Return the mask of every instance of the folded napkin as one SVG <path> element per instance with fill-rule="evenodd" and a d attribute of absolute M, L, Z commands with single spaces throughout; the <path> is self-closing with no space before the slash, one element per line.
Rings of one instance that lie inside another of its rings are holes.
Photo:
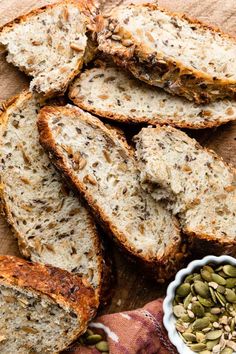
<path fill-rule="evenodd" d="M 178 353 L 175 348 L 168 339 L 167 333 L 163 325 L 163 301 L 160 299 L 147 304 L 143 308 L 131 311 L 101 316 L 92 322 L 89 327 L 93 332 L 102 336 L 103 340 L 108 342 L 110 354 L 176 354 Z M 70 349 L 65 352 L 68 354 L 101 354 L 101 352 L 95 348 L 84 346 L 78 343 L 76 344 Z"/>

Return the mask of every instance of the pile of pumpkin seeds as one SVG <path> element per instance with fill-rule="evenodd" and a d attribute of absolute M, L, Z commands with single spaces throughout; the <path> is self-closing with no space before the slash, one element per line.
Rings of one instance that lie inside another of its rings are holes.
<path fill-rule="evenodd" d="M 109 353 L 109 349 L 108 342 L 103 339 L 101 335 L 94 333 L 91 329 L 87 329 L 87 330 L 84 335 L 79 338 L 79 340 L 80 344 L 93 348 L 95 348 L 103 354 L 107 354 Z"/>
<path fill-rule="evenodd" d="M 229 354 L 236 353 L 236 267 L 228 264 L 220 265 L 209 264 L 203 267 L 197 272 L 187 276 L 182 284 L 177 288 L 173 304 L 173 311 L 176 318 L 176 329 L 183 340 L 192 351 L 202 354 Z"/>

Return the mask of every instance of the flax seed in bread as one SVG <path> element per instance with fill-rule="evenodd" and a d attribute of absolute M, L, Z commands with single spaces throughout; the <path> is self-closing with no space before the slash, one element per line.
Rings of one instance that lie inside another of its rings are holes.
<path fill-rule="evenodd" d="M 23 16 L 4 26 L 0 32 L 0 43 L 5 46 L 7 53 L 7 61 L 13 64 L 33 78 L 30 85 L 31 90 L 42 93 L 47 96 L 51 96 L 58 93 L 63 93 L 66 89 L 68 84 L 79 71 L 86 60 L 91 59 L 91 54 L 87 51 L 88 41 L 87 34 L 89 26 L 92 26 L 93 16 L 95 15 L 96 9 L 91 0 L 87 1 L 77 0 L 79 1 L 67 0 L 32 11 L 28 14 Z"/>
<path fill-rule="evenodd" d="M 121 122 L 130 123 L 169 124 L 178 127 L 196 129 L 213 127 L 218 126 L 227 122 L 236 120 L 236 101 L 232 100 L 223 100 L 210 103 L 206 105 L 199 105 L 189 101 L 182 97 L 174 97 L 163 90 L 144 83 L 134 78 L 132 75 L 118 67 L 108 65 L 103 67 L 97 67 L 88 69 L 77 78 L 73 82 L 70 87 L 69 94 L 71 100 L 82 109 L 105 118 Z"/>
<path fill-rule="evenodd" d="M 40 111 L 38 123 L 41 143 L 58 169 L 62 172 L 72 185 L 80 191 L 102 224 L 110 233 L 119 246 L 123 249 L 133 258 L 141 262 L 153 272 L 157 280 L 162 281 L 172 276 L 181 264 L 183 256 L 181 252 L 181 239 L 176 221 L 161 203 L 156 203 L 152 197 L 142 191 L 139 181 L 139 176 L 132 150 L 123 137 L 107 127 L 98 119 L 74 106 L 58 107 L 47 106 Z"/>
<path fill-rule="evenodd" d="M 16 257 L 6 256 L 0 256 L 0 309 L 1 313 L 0 332 L 0 350 L 1 354 L 29 354 L 33 353 L 40 354 L 55 354 L 66 348 L 79 336 L 85 332 L 88 322 L 95 314 L 98 304 L 94 292 L 83 279 L 66 271 L 50 266 L 46 266 L 35 263 L 31 263 Z"/>
<path fill-rule="evenodd" d="M 113 57 L 116 62 L 127 68 L 138 78 L 152 85 L 161 87 L 171 93 L 183 96 L 198 103 L 205 103 L 219 98 L 230 97 L 235 97 L 236 89 L 236 64 L 235 60 L 236 50 L 236 39 L 198 21 L 190 19 L 184 15 L 174 14 L 150 4 L 145 5 L 138 5 L 120 6 L 116 8 L 105 18 L 100 17 L 98 21 L 98 34 L 99 50 Z"/>
<path fill-rule="evenodd" d="M 37 119 L 37 114 L 40 108 L 38 100 L 29 92 L 22 92 L 0 117 L 0 146 L 1 166 L 0 171 L 1 187 L 0 191 L 2 208 L 7 220 L 17 237 L 21 252 L 32 260 L 62 268 L 68 271 L 86 276 L 94 288 L 100 291 L 102 280 L 103 267 L 102 246 L 94 222 L 90 213 L 81 201 L 67 187 L 41 147 L 38 140 Z"/>
<path fill-rule="evenodd" d="M 137 152 L 137 156 L 142 185 L 157 200 L 166 200 L 171 211 L 180 218 L 181 225 L 185 233 L 192 237 L 195 245 L 202 249 L 203 253 L 209 254 L 210 253 L 222 254 L 223 253 L 236 254 L 236 173 L 234 168 L 228 165 L 218 156 L 212 151 L 203 148 L 193 139 L 183 132 L 170 126 L 157 127 L 155 128 L 145 128 L 135 137 Z"/>

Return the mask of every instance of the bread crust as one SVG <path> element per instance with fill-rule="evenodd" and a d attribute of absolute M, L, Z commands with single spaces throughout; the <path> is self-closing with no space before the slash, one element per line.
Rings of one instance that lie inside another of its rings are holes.
<path fill-rule="evenodd" d="M 142 123 L 154 125 L 154 126 L 159 125 L 163 125 L 168 124 L 175 127 L 186 129 L 202 129 L 218 127 L 227 123 L 233 120 L 236 120 L 236 116 L 234 119 L 230 118 L 226 121 L 226 119 L 223 123 L 220 119 L 212 121 L 191 124 L 186 122 L 177 122 L 174 119 L 168 118 L 168 121 L 163 122 L 158 115 L 154 118 L 150 119 L 144 116 L 137 119 L 133 117 L 120 114 L 113 113 L 108 111 L 100 110 L 93 107 L 89 106 L 83 101 L 77 98 L 70 97 L 74 104 L 80 108 L 99 117 L 108 119 L 122 123 L 131 124 L 142 124 Z"/>
<path fill-rule="evenodd" d="M 182 229 L 184 234 L 188 237 L 188 241 L 190 250 L 199 256 L 203 256 L 208 254 L 212 254 L 219 255 L 225 254 L 233 256 L 236 256 L 236 239 L 232 237 L 233 238 L 225 237 L 219 238 L 214 235 L 205 233 L 197 233 L 186 225 L 182 225 Z M 193 138 L 188 137 L 189 140 L 194 141 L 198 149 L 204 151 L 213 157 L 213 159 L 219 161 L 223 163 L 226 169 L 230 170 L 233 176 L 236 176 L 236 169 L 232 164 L 225 162 L 223 158 L 216 154 L 216 152 L 208 148 L 202 146 Z M 164 129 L 173 130 L 168 125 L 162 126 L 159 125 L 154 128 L 160 131 Z M 176 129 L 175 130 L 176 134 L 180 134 L 179 135 L 180 140 L 182 132 Z M 153 182 L 146 180 L 145 183 L 150 182 L 150 186 Z"/>
<path fill-rule="evenodd" d="M 29 18 L 39 14 L 46 11 L 48 9 L 68 4 L 72 4 L 79 8 L 79 10 L 83 12 L 86 16 L 88 19 L 93 17 L 96 13 L 96 8 L 95 4 L 93 0 L 87 0 L 86 2 L 82 0 L 62 0 L 55 3 L 46 5 L 36 9 L 31 10 L 31 11 L 26 14 L 24 14 L 4 25 L 0 28 L 0 33 L 4 31 L 4 32 L 8 32 L 9 31 L 13 28 L 15 24 L 19 24 L 24 22 L 28 20 Z"/>
<path fill-rule="evenodd" d="M 66 308 L 68 306 L 74 310 L 79 315 L 85 318 L 89 319 L 93 317 L 96 311 L 98 304 L 94 291 L 90 286 L 86 279 L 61 269 L 48 265 L 43 265 L 38 263 L 34 263 L 12 256 L 0 256 L 0 282 L 3 282 L 13 286 L 15 285 L 23 288 L 27 287 L 44 294 L 48 296 Z"/>
<path fill-rule="evenodd" d="M 107 259 L 106 263 L 104 260 L 105 248 L 102 243 L 102 241 L 98 234 L 92 215 L 88 215 L 90 226 L 91 231 L 93 234 L 94 243 L 95 247 L 94 252 L 96 255 L 98 262 L 99 284 L 98 288 L 95 290 L 96 294 L 102 303 L 108 301 L 108 295 L 103 296 L 104 293 L 108 293 L 110 286 L 110 278 L 112 278 L 112 263 Z M 6 201 L 5 194 L 4 185 L 1 179 L 1 173 L 0 175 L 0 212 L 6 220 L 14 235 L 18 242 L 19 248 L 23 256 L 30 259 L 32 252 L 29 248 L 29 246 L 26 241 L 24 235 L 21 234 L 15 226 L 14 220 L 12 216 L 12 212 L 8 205 Z M 9 113 L 17 107 L 20 103 L 32 98 L 32 94 L 28 91 L 23 91 L 22 93 L 9 99 L 9 100 L 2 105 L 4 110 L 0 116 L 0 135 L 2 136 L 3 131 L 5 130 L 8 123 Z M 45 99 L 40 104 L 46 104 Z M 88 206 L 84 205 L 83 207 L 85 208 Z M 1 140 L 0 143 L 1 146 Z"/>
<path fill-rule="evenodd" d="M 196 122 L 178 121 L 170 117 L 166 118 L 166 122 L 161 116 L 157 114 L 151 118 L 145 117 L 147 116 L 134 117 L 130 115 L 126 115 L 119 113 L 114 113 L 108 110 L 104 110 L 96 108 L 96 104 L 90 104 L 75 92 L 77 91 L 76 82 L 80 80 L 80 76 L 77 80 L 76 78 L 69 87 L 68 95 L 71 101 L 80 108 L 86 111 L 101 117 L 116 121 L 123 123 L 133 124 L 137 124 L 144 123 L 154 125 L 164 125 L 168 124 L 174 127 L 194 129 L 200 129 L 217 127 L 221 125 L 226 124 L 227 122 L 236 120 L 236 116 L 230 116 L 222 122 L 219 118 L 211 121 L 207 119 L 201 122 Z M 86 69 L 82 74 L 83 77 L 87 72 L 89 73 L 91 69 Z M 106 69 L 110 65 L 104 65 L 104 62 L 102 68 Z M 207 105 L 206 107 L 205 107 L 207 112 Z"/>
<path fill-rule="evenodd" d="M 63 5 L 67 5 L 71 4 L 75 6 L 84 14 L 87 19 L 87 26 L 88 30 L 92 31 L 96 28 L 95 21 L 95 17 L 97 13 L 98 8 L 94 0 L 89 0 L 85 1 L 81 0 L 62 0 L 53 4 L 49 4 L 40 8 L 35 9 L 26 14 L 23 15 L 6 24 L 0 28 L 0 33 L 9 31 L 13 28 L 15 24 L 20 24 L 25 22 L 32 17 L 37 15 L 48 10 L 49 9 Z M 52 97 L 57 94 L 63 94 L 66 90 L 68 85 L 73 79 L 75 77 L 79 74 L 85 60 L 86 64 L 88 61 L 92 60 L 96 52 L 96 47 L 91 44 L 86 47 L 85 56 L 78 60 L 77 65 L 72 73 L 68 77 L 67 83 L 66 87 L 62 87 L 58 89 L 58 91 L 51 90 L 44 94 L 45 99 Z M 29 71 L 22 67 L 18 68 L 26 74 L 30 75 Z"/>
<path fill-rule="evenodd" d="M 153 274 L 157 281 L 162 282 L 173 275 L 184 261 L 184 259 L 187 255 L 182 252 L 182 245 L 180 245 L 179 239 L 173 239 L 171 244 L 167 247 L 163 256 L 159 258 L 151 256 L 143 256 L 133 247 L 128 242 L 125 235 L 117 229 L 117 226 L 111 223 L 111 222 L 101 207 L 96 204 L 91 194 L 86 189 L 84 185 L 79 180 L 74 178 L 73 173 L 67 166 L 65 157 L 63 155 L 54 140 L 48 124 L 49 115 L 55 113 L 59 109 L 60 114 L 67 113 L 68 109 L 67 107 L 63 107 L 57 108 L 48 106 L 39 111 L 38 127 L 40 136 L 40 142 L 44 148 L 48 153 L 50 158 L 56 167 L 65 177 L 74 188 L 86 199 L 92 210 L 95 216 L 103 227 L 117 244 L 130 258 L 135 260 L 143 265 Z M 91 116 L 89 119 L 85 116 L 80 119 L 99 128 L 113 140 L 115 134 L 111 129 L 107 129 L 101 122 Z M 129 158 L 133 158 L 133 151 L 125 141 L 120 140 L 125 152 Z M 75 116 L 79 114 L 79 110 L 76 108 L 69 108 L 71 115 Z M 175 218 L 175 227 L 178 234 L 180 233 L 178 223 Z"/>
<path fill-rule="evenodd" d="M 107 19 L 101 16 L 97 17 L 97 26 L 99 49 L 107 54 L 111 55 L 113 59 L 117 64 L 126 68 L 136 77 L 152 85 L 161 87 L 170 93 L 185 96 L 187 99 L 196 101 L 198 104 L 205 103 L 226 97 L 236 98 L 236 81 L 232 79 L 217 79 L 208 74 L 191 67 L 185 66 L 178 59 L 167 58 L 163 55 L 159 59 L 156 53 L 150 54 L 147 49 L 144 43 L 140 44 L 132 38 L 131 34 L 122 28 L 116 35 L 131 39 L 133 43 L 129 48 L 125 47 L 122 42 L 112 41 L 108 35 L 109 32 L 108 25 L 116 13 L 116 8 Z M 134 5 L 138 9 L 144 7 L 150 8 L 150 10 L 158 10 L 167 14 L 172 17 L 185 20 L 192 24 L 219 34 L 223 37 L 228 40 L 236 41 L 236 37 L 224 33 L 217 28 L 206 24 L 198 20 L 189 17 L 184 14 L 173 13 L 162 8 L 154 4 Z M 119 46 L 113 46 L 119 42 Z M 219 93 L 215 92 L 219 90 Z"/>
<path fill-rule="evenodd" d="M 22 259 L 12 256 L 0 256 L 0 284 L 7 286 L 16 287 L 26 290 L 28 289 L 39 296 L 45 295 L 50 298 L 60 306 L 67 310 L 69 309 L 76 313 L 81 321 L 81 325 L 76 330 L 68 339 L 72 342 L 80 335 L 84 333 L 86 329 L 88 321 L 95 316 L 98 305 L 98 301 L 93 289 L 91 288 L 86 280 L 61 269 L 36 263 L 32 263 Z"/>

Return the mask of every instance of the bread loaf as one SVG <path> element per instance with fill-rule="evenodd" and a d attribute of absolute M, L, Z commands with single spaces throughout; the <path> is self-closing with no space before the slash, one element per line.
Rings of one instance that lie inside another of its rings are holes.
<path fill-rule="evenodd" d="M 62 268 L 68 271 L 86 276 L 94 288 L 100 289 L 102 282 L 103 262 L 101 242 L 97 233 L 95 225 L 89 212 L 81 201 L 67 187 L 41 147 L 38 140 L 37 119 L 37 114 L 40 108 L 40 104 L 30 92 L 24 92 L 7 108 L 0 118 L 0 148 L 1 166 L 0 171 L 1 187 L 0 192 L 2 209 L 17 238 L 21 252 L 32 260 Z"/>
<path fill-rule="evenodd" d="M 87 33 L 88 29 L 92 24 L 93 17 L 96 13 L 96 9 L 91 0 L 87 1 L 77 0 L 79 1 L 67 0 L 32 11 L 28 14 L 23 16 L 4 26 L 0 32 L 0 44 L 4 45 L 8 52 L 7 61 L 13 64 L 33 78 L 30 85 L 31 90 L 42 93 L 47 96 L 51 96 L 58 93 L 63 93 L 66 89 L 68 84 L 80 70 L 84 62 L 91 58 L 89 51 Z"/>
<path fill-rule="evenodd" d="M 127 72 L 117 67 L 109 65 L 109 66 L 92 68 L 87 70 L 74 80 L 70 87 L 69 94 L 71 100 L 82 109 L 100 116 L 120 122 L 131 123 L 169 124 L 178 127 L 189 128 L 193 129 L 206 128 L 218 126 L 227 122 L 236 120 L 236 101 L 230 100 L 223 100 L 214 102 L 207 105 L 198 105 L 181 97 L 174 97 L 163 90 L 158 88 L 154 88 L 136 79 Z"/>
<path fill-rule="evenodd" d="M 236 39 L 198 21 L 190 19 L 184 15 L 174 14 L 150 4 L 142 5 L 119 6 L 112 11 L 110 15 L 105 18 L 100 17 L 98 23 L 98 34 L 99 50 L 113 57 L 116 62 L 130 70 L 136 77 L 152 85 L 160 87 L 171 93 L 183 96 L 198 103 L 205 103 L 217 99 L 221 99 L 225 97 L 235 97 L 236 87 L 236 64 L 235 60 L 236 50 Z"/>
<path fill-rule="evenodd" d="M 157 200 L 163 200 L 167 201 L 169 209 L 180 218 L 181 225 L 185 233 L 198 240 L 203 252 L 207 254 L 212 253 L 220 254 L 223 253 L 236 254 L 236 176 L 235 169 L 231 166 L 227 165 L 223 160 L 212 151 L 203 148 L 193 139 L 189 137 L 183 132 L 172 127 L 164 126 L 162 127 L 158 126 L 155 128 L 145 128 L 135 137 L 138 163 L 142 185 Z"/>
<path fill-rule="evenodd" d="M 66 271 L 50 266 L 46 266 L 35 263 L 31 263 L 16 257 L 4 256 L 0 256 L 0 303 L 1 319 L 0 350 L 1 354 L 29 354 L 33 353 L 40 354 L 55 354 L 66 348 L 79 336 L 85 332 L 88 322 L 95 314 L 98 304 L 94 292 L 83 279 Z"/>
<path fill-rule="evenodd" d="M 181 249 L 181 241 L 178 226 L 175 219 L 164 207 L 161 203 L 156 203 L 149 195 L 142 191 L 139 181 L 139 176 L 132 150 L 127 144 L 124 137 L 106 126 L 98 119 L 73 106 L 59 107 L 53 107 L 47 106 L 40 111 L 38 124 L 40 135 L 40 141 L 56 166 L 64 175 L 74 187 L 78 189 L 83 195 L 102 224 L 111 234 L 116 242 L 133 258 L 140 261 L 153 272 L 157 280 L 162 281 L 172 276 L 181 263 L 183 256 Z"/>

